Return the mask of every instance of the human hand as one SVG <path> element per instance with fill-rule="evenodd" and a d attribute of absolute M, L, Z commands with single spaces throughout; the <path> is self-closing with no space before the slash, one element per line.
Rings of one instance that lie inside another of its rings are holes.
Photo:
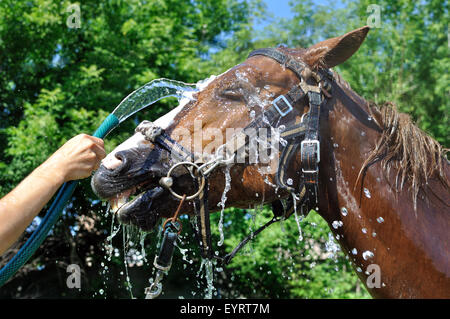
<path fill-rule="evenodd" d="M 63 182 L 74 180 L 82 179 L 90 176 L 93 170 L 96 170 L 99 166 L 101 161 L 106 155 L 104 148 L 104 142 L 102 139 L 85 134 L 79 134 L 68 141 L 53 154 L 43 165 L 52 171 L 57 177 L 62 178 Z"/>

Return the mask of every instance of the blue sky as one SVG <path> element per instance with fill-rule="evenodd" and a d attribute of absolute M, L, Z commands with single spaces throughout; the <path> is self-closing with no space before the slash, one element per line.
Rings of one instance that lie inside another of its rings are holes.
<path fill-rule="evenodd" d="M 292 18 L 293 16 L 289 4 L 289 0 L 264 0 L 267 5 L 268 12 L 270 12 L 279 17 L 286 18 Z"/>
<path fill-rule="evenodd" d="M 290 0 L 263 0 L 267 6 L 267 11 L 271 13 L 276 17 L 285 18 L 291 18 L 295 15 L 291 12 L 291 8 L 289 4 Z M 320 5 L 324 5 L 331 2 L 328 0 L 314 0 L 314 4 Z M 342 0 L 336 0 L 331 3 L 337 8 L 342 7 Z M 262 24 L 256 27 L 259 28 L 263 28 L 266 24 Z"/>

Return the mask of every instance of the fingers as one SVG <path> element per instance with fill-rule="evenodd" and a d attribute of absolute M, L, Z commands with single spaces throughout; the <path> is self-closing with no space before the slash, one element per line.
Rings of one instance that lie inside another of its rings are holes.
<path fill-rule="evenodd" d="M 101 160 L 106 157 L 106 153 L 104 148 L 103 147 L 96 144 L 94 144 L 91 148 L 92 151 L 96 154 L 98 159 Z"/>
<path fill-rule="evenodd" d="M 104 141 L 103 139 L 88 135 L 86 135 L 86 137 L 93 141 L 95 144 L 103 148 L 104 148 Z"/>
<path fill-rule="evenodd" d="M 101 163 L 101 160 L 106 157 L 106 153 L 104 147 L 104 141 L 99 138 L 85 134 L 80 134 L 74 138 L 78 139 L 80 140 L 76 142 L 82 147 L 80 148 L 84 150 L 81 151 L 85 153 L 85 158 L 84 160 L 88 167 L 84 173 L 84 175 L 89 176 L 92 172 L 94 170 L 98 169 Z M 84 161 L 80 158 L 80 164 Z"/>
<path fill-rule="evenodd" d="M 99 138 L 83 133 L 78 135 L 74 138 L 78 138 L 82 140 L 89 141 L 93 142 L 94 143 L 102 148 L 104 148 L 104 143 L 103 139 Z"/>
<path fill-rule="evenodd" d="M 91 149 L 96 155 L 96 161 L 94 166 L 93 169 L 94 170 L 98 169 L 101 163 L 101 160 L 106 157 L 106 153 L 103 147 L 100 146 L 96 144 L 95 143 Z"/>
<path fill-rule="evenodd" d="M 104 147 L 104 142 L 102 139 L 92 136 L 84 134 L 82 137 L 85 141 L 87 149 L 94 155 L 92 164 L 92 170 L 95 170 L 99 168 L 102 159 L 106 157 L 106 153 Z"/>

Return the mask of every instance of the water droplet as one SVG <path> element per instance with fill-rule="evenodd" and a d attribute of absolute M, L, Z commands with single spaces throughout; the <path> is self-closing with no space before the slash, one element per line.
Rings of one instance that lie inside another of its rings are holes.
<path fill-rule="evenodd" d="M 289 185 L 293 185 L 293 180 L 290 178 L 288 178 L 286 182 L 288 186 Z"/>
<path fill-rule="evenodd" d="M 362 228 L 362 231 L 365 235 L 367 233 L 367 229 L 366 228 Z"/>
<path fill-rule="evenodd" d="M 368 121 L 372 121 L 372 117 L 370 115 L 368 118 Z"/>
<path fill-rule="evenodd" d="M 220 238 L 218 244 L 218 246 L 222 246 L 224 241 L 223 218 L 225 208 L 225 204 L 227 200 L 227 193 L 231 188 L 231 183 L 230 166 L 225 167 L 225 186 L 222 194 L 221 201 L 218 205 L 221 209 L 219 223 L 218 227 L 219 229 Z"/>
<path fill-rule="evenodd" d="M 362 254 L 364 260 L 368 260 L 369 258 L 373 258 L 374 256 L 374 254 L 370 251 L 364 251 Z"/>
<path fill-rule="evenodd" d="M 325 248 L 328 253 L 330 253 L 329 258 L 330 258 L 337 262 L 337 254 L 340 250 L 339 246 L 336 243 L 333 238 L 333 237 L 332 233 L 329 233 L 328 236 L 328 240 L 325 244 Z"/>
<path fill-rule="evenodd" d="M 365 136 L 366 134 L 363 130 L 361 133 L 361 136 Z"/>
<path fill-rule="evenodd" d="M 341 207 L 341 212 L 343 216 L 347 216 L 348 212 L 346 208 L 344 206 L 342 209 Z"/>
<path fill-rule="evenodd" d="M 364 193 L 367 198 L 371 198 L 371 194 L 369 190 L 366 188 L 364 188 Z"/>
<path fill-rule="evenodd" d="M 336 147 L 340 146 L 336 143 L 334 143 L 333 146 L 334 148 L 338 148 Z"/>
<path fill-rule="evenodd" d="M 385 220 L 381 217 L 378 217 L 377 220 L 378 223 L 383 223 L 384 221 Z"/>
<path fill-rule="evenodd" d="M 357 249 L 355 248 L 353 248 L 352 253 L 353 255 L 357 255 Z"/>

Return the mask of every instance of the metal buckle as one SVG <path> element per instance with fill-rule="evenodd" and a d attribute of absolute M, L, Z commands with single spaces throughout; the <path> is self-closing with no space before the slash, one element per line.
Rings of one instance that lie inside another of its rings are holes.
<path fill-rule="evenodd" d="M 317 163 L 321 162 L 320 161 L 320 144 L 319 140 L 303 140 L 301 143 L 301 154 L 303 154 L 304 146 L 306 144 L 312 145 L 316 145 Z M 316 170 L 304 170 L 302 167 L 302 172 L 305 173 L 317 173 L 319 169 L 318 170 L 318 165 Z"/>
<path fill-rule="evenodd" d="M 281 95 L 272 101 L 272 103 L 276 109 L 279 113 L 281 117 L 283 117 L 293 110 L 293 108 L 292 106 L 284 95 Z M 282 99 L 285 102 L 288 107 L 286 111 L 282 111 L 280 107 L 277 104 L 278 101 Z"/>
<path fill-rule="evenodd" d="M 161 266 L 158 262 L 158 256 L 155 256 L 153 265 L 155 268 L 164 272 L 168 272 L 170 270 L 171 266 L 172 263 L 171 263 L 167 266 L 165 267 Z"/>

